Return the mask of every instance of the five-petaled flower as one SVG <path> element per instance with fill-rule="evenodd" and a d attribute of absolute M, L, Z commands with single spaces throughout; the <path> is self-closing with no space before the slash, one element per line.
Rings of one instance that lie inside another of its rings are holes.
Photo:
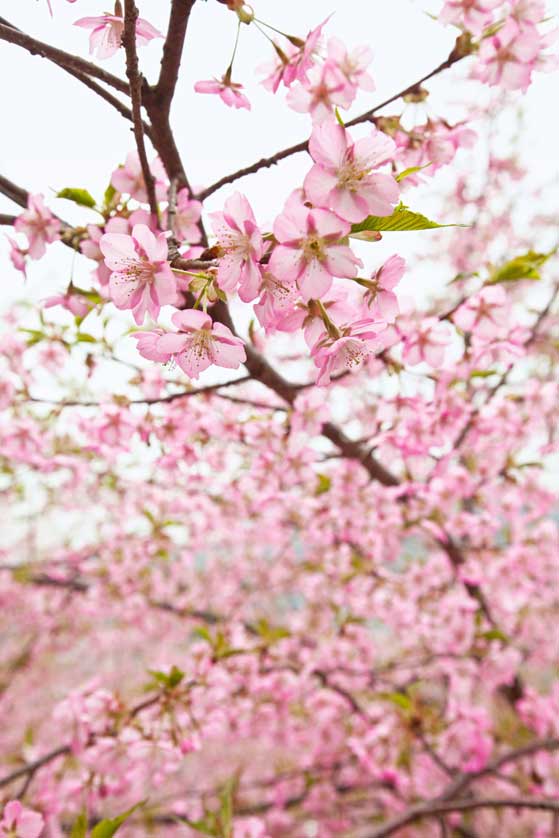
<path fill-rule="evenodd" d="M 239 296 L 245 303 L 255 299 L 259 292 L 261 283 L 261 271 L 258 263 L 264 253 L 264 244 L 251 207 L 246 198 L 236 191 L 225 203 L 223 212 L 215 212 L 210 215 L 221 253 L 217 276 L 218 285 L 226 292 L 233 292 L 239 284 Z"/>
<path fill-rule="evenodd" d="M 96 53 L 99 59 L 108 58 L 114 55 L 121 46 L 124 29 L 124 20 L 121 15 L 105 14 L 97 17 L 84 17 L 74 22 L 76 26 L 92 30 L 89 41 L 91 54 Z M 163 37 L 162 33 L 153 27 L 149 22 L 142 18 L 137 18 L 136 25 L 136 39 L 138 44 L 145 45 L 155 38 Z"/>
<path fill-rule="evenodd" d="M 350 225 L 333 213 L 323 209 L 309 209 L 295 196 L 289 199 L 283 212 L 274 222 L 274 235 L 278 242 L 271 255 L 270 264 L 270 271 L 281 280 L 288 282 L 296 281 L 304 299 L 319 298 L 329 290 L 333 277 L 354 277 L 362 262 L 342 240 L 350 233 Z"/>
<path fill-rule="evenodd" d="M 38 838 L 43 829 L 44 821 L 42 815 L 29 809 L 23 807 L 19 800 L 14 800 L 7 803 L 4 809 L 2 819 L 0 822 L 0 838 Z"/>
<path fill-rule="evenodd" d="M 16 220 L 14 224 L 15 230 L 26 235 L 29 243 L 28 254 L 32 259 L 40 259 L 46 251 L 46 244 L 59 240 L 61 224 L 44 204 L 42 194 L 28 196 L 28 207 Z"/>
<path fill-rule="evenodd" d="M 393 158 L 397 147 L 390 137 L 373 128 L 373 134 L 352 143 L 347 130 L 335 121 L 330 119 L 315 126 L 309 142 L 309 150 L 315 164 L 306 176 L 304 184 L 305 193 L 316 206 L 330 209 L 346 221 L 359 222 L 369 215 L 386 216 L 391 214 L 399 196 L 399 186 L 392 175 L 373 171 Z"/>
<path fill-rule="evenodd" d="M 169 361 L 172 357 L 179 367 L 191 378 L 197 378 L 200 373 L 212 365 L 235 369 L 246 359 L 246 355 L 243 341 L 232 333 L 229 328 L 220 323 L 213 323 L 209 315 L 201 311 L 192 309 L 184 311 L 177 311 L 172 317 L 172 322 L 181 331 L 163 334 L 156 332 L 135 334 L 139 351 L 146 357 L 153 360 Z"/>
<path fill-rule="evenodd" d="M 109 286 L 111 299 L 119 309 L 131 309 L 135 320 L 138 325 L 142 324 L 147 312 L 155 320 L 162 306 L 176 302 L 177 288 L 175 277 L 167 260 L 167 241 L 163 232 L 156 235 L 144 224 L 138 224 L 133 227 L 132 236 L 116 233 L 107 233 L 101 237 L 99 244 L 107 265 L 112 270 Z"/>

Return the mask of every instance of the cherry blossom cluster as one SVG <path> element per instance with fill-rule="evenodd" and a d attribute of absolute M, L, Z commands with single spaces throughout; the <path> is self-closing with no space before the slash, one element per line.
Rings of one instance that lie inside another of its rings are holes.
<path fill-rule="evenodd" d="M 0 716 L 11 721 L 0 728 L 0 838 L 145 838 L 313 838 L 461 835 L 554 838 L 559 794 L 559 695 L 556 639 L 550 627 L 557 620 L 557 499 L 555 487 L 559 353 L 556 218 L 546 212 L 549 185 L 534 187 L 518 151 L 490 147 L 481 167 L 476 139 L 497 116 L 475 103 L 455 125 L 431 112 L 427 91 L 417 84 L 403 94 L 423 105 L 416 125 L 405 110 L 353 120 L 347 112 L 360 92 L 371 106 L 370 48 L 349 49 L 326 33 L 327 19 L 301 38 L 272 29 L 274 61 L 262 71 L 269 91 L 287 88 L 286 105 L 309 115 L 305 172 L 264 226 L 232 176 L 194 193 L 153 131 L 155 155 L 133 151 L 113 171 L 101 202 L 82 189 L 61 189 L 52 208 L 33 192 L 17 217 L 1 216 L 13 229 L 9 250 L 15 270 L 35 275 L 51 250 L 92 269 L 35 307 L 16 305 L 1 321 L 0 342 L 0 558 Z M 439 17 L 462 30 L 451 62 L 476 60 L 474 74 L 487 83 L 524 90 L 542 61 L 544 11 L 540 2 L 447 1 Z M 120 56 L 126 15 L 117 1 L 113 13 L 76 21 L 92 31 L 90 46 L 99 58 Z M 246 110 L 250 104 L 231 63 L 221 77 L 196 83 L 197 92 L 218 94 L 226 104 Z M 243 0 L 219 0 L 243 37 L 267 26 Z M 404 259 L 397 244 L 377 258 L 374 243 L 400 229 L 418 237 L 425 249 Z M 414 211 L 418 185 L 440 202 L 440 225 Z M 160 35 L 143 17 L 136 18 L 137 48 Z M 444 285 L 426 297 L 421 270 L 445 275 Z M 84 209 L 83 225 L 64 221 L 64 199 Z M 205 198 L 224 188 L 217 210 L 207 212 Z M 524 213 L 511 211 L 520 194 Z"/>

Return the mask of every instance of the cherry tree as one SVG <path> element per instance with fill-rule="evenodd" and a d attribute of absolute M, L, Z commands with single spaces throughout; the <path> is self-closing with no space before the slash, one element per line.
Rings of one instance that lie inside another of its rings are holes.
<path fill-rule="evenodd" d="M 80 56 L 37 39 L 0 17 L 2 51 L 21 50 L 54 64 L 127 121 L 132 131 L 126 159 L 110 161 L 97 193 L 62 182 L 52 197 L 0 175 L 9 257 L 22 282 L 51 252 L 69 254 L 87 273 L 35 305 L 15 303 L 5 314 L 0 339 L 0 456 L 5 542 L 0 548 L 1 658 L 0 837 L 209 836 L 216 838 L 382 838 L 386 836 L 554 836 L 559 834 L 559 683 L 557 679 L 557 508 L 552 455 L 557 452 L 558 284 L 552 178 L 535 184 L 509 124 L 538 73 L 556 70 L 553 22 L 542 0 L 447 0 L 436 7 L 435 24 L 452 30 L 455 45 L 427 74 L 380 102 L 373 91 L 383 72 L 368 43 L 347 46 L 335 34 L 335 17 L 317 20 L 311 31 L 286 32 L 279 3 L 271 20 L 241 0 L 167 0 L 168 27 L 160 33 L 146 0 L 117 0 L 112 11 L 78 17 L 81 0 L 41 0 L 33 14 L 57 16 L 66 2 L 76 4 L 76 25 L 85 38 Z M 231 108 L 249 112 L 254 83 L 262 83 L 279 115 L 290 108 L 307 119 L 303 140 L 200 187 L 177 140 L 176 125 L 197 115 L 182 112 L 175 93 L 198 21 L 219 3 L 220 25 L 232 34 L 233 58 L 214 50 L 215 76 L 197 80 L 194 91 L 214 103 L 215 127 L 225 145 Z M 262 219 L 243 191 L 248 179 L 297 155 L 305 161 L 303 173 Z M 448 75 L 458 100 L 439 113 L 430 103 L 430 79 Z M 161 49 L 159 76 L 148 82 L 141 69 L 144 51 Z M 235 61 L 242 49 L 255 56 L 255 79 L 239 77 Z M 436 220 L 418 208 L 427 195 L 438 206 Z M 435 290 L 422 287 L 430 270 L 445 279 Z M 400 246 L 403 232 L 420 243 L 411 253 Z M 7 116 L 4 131 L 17 130 L 17 120 Z M 394 237 L 391 256 L 376 255 Z"/>

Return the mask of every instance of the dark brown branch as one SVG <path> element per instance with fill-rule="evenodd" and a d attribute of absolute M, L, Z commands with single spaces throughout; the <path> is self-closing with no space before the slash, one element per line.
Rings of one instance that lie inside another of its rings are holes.
<path fill-rule="evenodd" d="M 173 0 L 171 10 L 166 38 L 163 48 L 163 53 L 159 78 L 154 90 L 154 95 L 159 101 L 159 107 L 162 113 L 168 116 L 177 82 L 189 17 L 195 0 Z"/>
<path fill-rule="evenodd" d="M 411 808 L 406 812 L 390 821 L 383 826 L 368 835 L 367 838 L 386 838 L 395 834 L 405 827 L 424 818 L 431 818 L 444 814 L 455 812 L 466 812 L 481 809 L 500 809 L 504 808 L 519 809 L 530 809 L 542 811 L 559 812 L 559 801 L 550 799 L 516 798 L 495 798 L 475 799 L 456 800 L 423 804 Z"/>
<path fill-rule="evenodd" d="M 123 93 L 128 94 L 128 86 L 126 82 L 90 62 L 38 40 L 17 29 L 0 17 L 0 39 L 21 47 L 33 55 L 38 55 L 56 64 L 66 70 L 78 72 L 96 78 Z"/>
<path fill-rule="evenodd" d="M 27 208 L 29 192 L 21 187 L 18 186 L 0 174 L 0 192 L 22 208 Z"/>
<path fill-rule="evenodd" d="M 250 165 L 223 177 L 199 193 L 196 197 L 202 201 L 222 187 L 248 175 L 253 174 L 263 168 L 268 168 L 297 153 L 303 152 L 308 149 L 308 141 L 305 140 L 275 153 L 269 157 L 263 158 Z M 345 123 L 349 127 L 365 122 L 374 121 L 375 114 L 388 105 L 419 88 L 421 84 L 444 71 L 462 59 L 465 55 L 455 48 L 448 58 L 430 72 L 412 84 L 377 105 Z"/>
<path fill-rule="evenodd" d="M 68 755 L 71 751 L 71 745 L 63 745 L 51 751 L 34 761 L 16 770 L 0 779 L 0 789 L 23 777 L 32 776 L 41 768 L 61 756 Z"/>
<path fill-rule="evenodd" d="M 16 220 L 17 216 L 5 214 L 0 213 L 0 226 L 13 226 Z"/>
<path fill-rule="evenodd" d="M 133 127 L 136 144 L 150 208 L 154 219 L 159 223 L 159 212 L 155 189 L 155 181 L 150 168 L 146 152 L 141 112 L 142 104 L 142 78 L 140 73 L 136 47 L 136 24 L 139 13 L 134 0 L 125 0 L 124 25 L 122 41 L 126 54 L 126 71 L 129 82 L 132 105 Z"/>

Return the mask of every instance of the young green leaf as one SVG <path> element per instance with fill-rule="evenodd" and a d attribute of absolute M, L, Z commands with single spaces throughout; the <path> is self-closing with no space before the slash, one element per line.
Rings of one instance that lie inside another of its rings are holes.
<path fill-rule="evenodd" d="M 90 208 L 95 208 L 96 204 L 95 200 L 87 190 L 78 188 L 64 188 L 57 193 L 56 197 L 71 201 L 80 206 L 84 206 Z"/>
<path fill-rule="evenodd" d="M 128 818 L 128 817 L 140 807 L 144 805 L 145 801 L 142 801 L 117 817 L 110 819 L 105 819 L 96 825 L 92 831 L 90 838 L 112 838 L 120 827 Z"/>
<path fill-rule="evenodd" d="M 460 224 L 442 224 L 432 221 L 422 214 L 414 212 L 404 205 L 400 203 L 391 215 L 385 217 L 373 216 L 369 216 L 361 222 L 352 225 L 350 236 L 364 232 L 379 231 L 414 231 L 450 227 L 468 226 Z"/>
<path fill-rule="evenodd" d="M 503 282 L 526 280 L 539 280 L 541 276 L 539 268 L 557 251 L 553 250 L 547 253 L 539 253 L 532 251 L 525 253 L 514 258 L 495 270 L 485 284 L 491 285 Z"/>

